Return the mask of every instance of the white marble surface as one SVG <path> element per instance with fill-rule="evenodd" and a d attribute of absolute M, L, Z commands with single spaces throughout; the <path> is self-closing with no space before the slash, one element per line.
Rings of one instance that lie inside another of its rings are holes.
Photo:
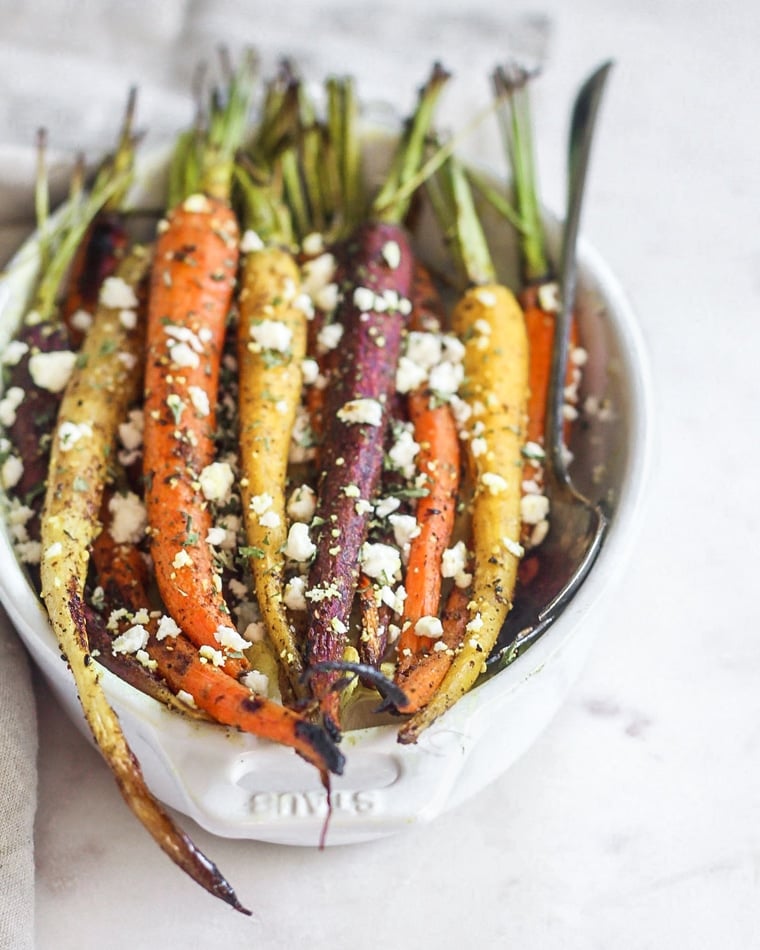
<path fill-rule="evenodd" d="M 760 8 L 753 2 L 578 0 L 549 0 L 531 9 L 552 20 L 550 62 L 536 98 L 544 195 L 556 207 L 563 194 L 563 152 L 568 102 L 578 81 L 604 57 L 617 61 L 604 111 L 584 230 L 615 270 L 636 306 L 651 355 L 656 392 L 657 459 L 633 563 L 589 664 L 551 727 L 511 770 L 474 800 L 432 824 L 378 843 L 317 852 L 217 839 L 197 830 L 194 835 L 256 911 L 252 920 L 235 915 L 176 872 L 129 816 L 105 767 L 61 713 L 43 685 L 37 684 L 40 737 L 36 912 L 39 950 L 104 945 L 115 948 L 201 947 L 314 948 L 509 946 L 555 950 L 744 949 L 760 946 L 760 639 L 752 605 L 758 557 L 755 475 L 759 465 L 757 353 L 760 342 L 760 189 L 756 42 L 760 32 Z M 294 50 L 315 69 L 351 69 L 373 95 L 387 90 L 407 98 L 435 56 L 449 61 L 459 76 L 448 106 L 455 122 L 488 93 L 485 78 L 515 21 L 486 2 L 417 4 L 411 29 L 408 4 L 338 2 L 317 6 L 281 0 L 257 21 L 242 3 L 166 3 L 160 16 L 124 2 L 117 17 L 97 15 L 105 4 L 89 4 L 93 27 L 109 41 L 95 46 L 77 18 L 83 5 L 65 4 L 42 26 L 34 21 L 35 4 L 5 4 L 0 73 L 7 82 L 0 142 L 20 142 L 41 121 L 70 145 L 72 116 L 87 111 L 81 133 L 88 146 L 111 120 L 107 110 L 135 77 L 146 87 L 146 114 L 158 131 L 183 117 L 187 61 L 177 50 L 211 49 L 217 40 L 246 38 L 269 52 Z M 67 113 L 34 96 L 25 126 L 9 103 L 24 101 L 24 72 L 45 68 L 60 95 L 84 73 L 93 77 L 90 94 Z M 495 139 L 485 135 L 471 148 L 499 161 Z M 145 47 L 152 44 L 174 55 L 146 64 Z M 160 111 L 151 96 L 167 88 Z"/>

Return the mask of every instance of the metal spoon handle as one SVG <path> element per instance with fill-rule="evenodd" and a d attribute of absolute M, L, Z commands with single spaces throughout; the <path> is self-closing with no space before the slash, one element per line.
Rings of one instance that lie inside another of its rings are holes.
<path fill-rule="evenodd" d="M 554 471 L 560 480 L 567 481 L 567 477 L 563 439 L 564 403 L 564 392 L 569 352 L 570 334 L 575 300 L 577 276 L 577 260 L 576 249 L 587 174 L 596 120 L 606 80 L 613 63 L 609 60 L 598 67 L 585 82 L 577 94 L 572 113 L 568 149 L 568 186 L 566 214 L 563 230 L 559 269 L 560 307 L 556 318 L 552 365 L 548 395 L 546 427 L 546 444 Z"/>

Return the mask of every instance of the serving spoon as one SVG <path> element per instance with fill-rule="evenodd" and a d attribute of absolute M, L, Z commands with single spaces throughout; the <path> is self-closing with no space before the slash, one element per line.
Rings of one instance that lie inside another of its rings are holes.
<path fill-rule="evenodd" d="M 518 597 L 487 664 L 488 672 L 496 672 L 510 663 L 547 630 L 561 614 L 585 579 L 602 547 L 609 523 L 609 514 L 602 502 L 592 502 L 575 487 L 568 470 L 567 452 L 564 442 L 564 392 L 577 280 L 577 245 L 584 194 L 595 124 L 605 85 L 612 63 L 608 61 L 597 68 L 579 90 L 572 113 L 568 147 L 568 185 L 566 214 L 562 234 L 558 280 L 560 300 L 556 317 L 545 429 L 544 481 L 551 506 L 551 531 L 542 547 L 540 567 L 524 597 Z"/>

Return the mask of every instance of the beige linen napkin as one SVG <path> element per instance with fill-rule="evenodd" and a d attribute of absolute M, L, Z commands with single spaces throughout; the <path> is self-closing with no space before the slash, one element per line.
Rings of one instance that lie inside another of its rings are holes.
<path fill-rule="evenodd" d="M 37 791 L 37 738 L 35 705 L 28 662 L 24 650 L 4 612 L 0 607 L 0 949 L 25 950 L 34 946 L 34 864 L 33 831 Z"/>

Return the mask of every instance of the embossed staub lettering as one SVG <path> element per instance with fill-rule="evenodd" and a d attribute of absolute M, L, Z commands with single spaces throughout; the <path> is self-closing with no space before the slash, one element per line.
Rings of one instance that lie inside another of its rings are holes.
<path fill-rule="evenodd" d="M 325 792 L 321 790 L 304 792 L 256 792 L 250 798 L 251 813 L 281 817 L 298 817 L 302 818 L 324 816 L 327 812 L 327 797 Z M 375 810 L 378 803 L 376 793 L 369 791 L 338 791 L 332 793 L 333 811 L 355 814 L 366 814 Z"/>

